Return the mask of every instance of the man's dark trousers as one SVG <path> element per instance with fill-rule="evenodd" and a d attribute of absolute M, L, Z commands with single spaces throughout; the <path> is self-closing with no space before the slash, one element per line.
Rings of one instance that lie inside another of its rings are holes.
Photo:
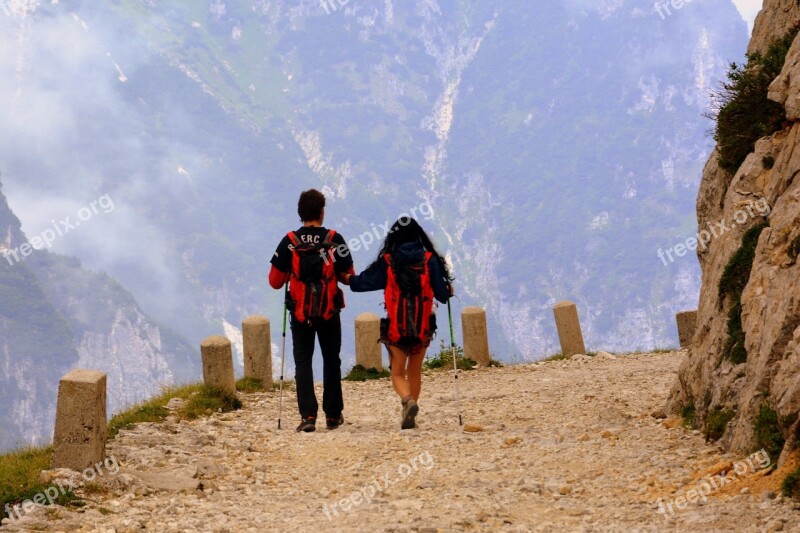
<path fill-rule="evenodd" d="M 313 369 L 312 363 L 316 337 L 318 337 L 323 359 L 323 381 L 324 385 L 323 402 L 323 410 L 328 418 L 340 418 L 343 408 L 343 400 L 341 382 L 341 361 L 340 357 L 341 341 L 341 320 L 338 312 L 330 320 L 314 319 L 310 322 L 300 323 L 292 316 L 291 327 L 293 339 L 293 352 L 295 364 L 295 378 L 299 411 L 303 418 L 318 416 L 318 404 L 314 389 Z"/>

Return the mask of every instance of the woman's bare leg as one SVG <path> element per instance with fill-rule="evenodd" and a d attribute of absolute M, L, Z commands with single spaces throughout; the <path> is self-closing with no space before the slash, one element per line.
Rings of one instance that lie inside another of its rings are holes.
<path fill-rule="evenodd" d="M 406 371 L 407 380 L 410 387 L 410 393 L 417 402 L 419 399 L 421 388 L 421 372 L 427 348 L 421 347 L 410 354 L 409 353 Z"/>
<path fill-rule="evenodd" d="M 389 346 L 388 349 L 390 354 L 391 364 L 391 374 L 393 386 L 396 392 L 403 400 L 413 395 L 412 389 L 406 376 L 406 369 L 408 357 L 402 350 L 394 346 Z"/>

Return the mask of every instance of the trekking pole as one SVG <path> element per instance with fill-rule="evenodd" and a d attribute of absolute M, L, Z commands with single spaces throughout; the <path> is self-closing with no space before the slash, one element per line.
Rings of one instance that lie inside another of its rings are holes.
<path fill-rule="evenodd" d="M 463 426 L 461 411 L 459 378 L 459 374 L 457 364 L 457 356 L 453 330 L 453 324 L 450 300 L 449 298 L 447 303 L 448 309 L 448 314 L 450 331 L 451 347 L 454 369 L 454 377 L 456 394 L 456 398 L 458 414 L 458 420 L 459 426 Z"/>
<path fill-rule="evenodd" d="M 280 391 L 278 427 L 279 431 L 281 428 L 282 407 L 283 393 L 284 369 L 285 360 L 286 338 L 287 314 L 288 308 L 287 304 L 288 294 L 288 283 L 287 281 L 285 292 L 283 316 L 282 342 L 281 359 L 280 383 L 279 387 Z"/>

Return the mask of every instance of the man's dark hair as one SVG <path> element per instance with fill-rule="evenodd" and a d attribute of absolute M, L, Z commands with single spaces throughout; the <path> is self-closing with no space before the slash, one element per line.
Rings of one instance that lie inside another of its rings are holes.
<path fill-rule="evenodd" d="M 319 191 L 315 189 L 311 189 L 301 193 L 298 203 L 298 214 L 302 222 L 305 222 L 319 220 L 322 215 L 322 211 L 326 204 L 325 196 Z"/>

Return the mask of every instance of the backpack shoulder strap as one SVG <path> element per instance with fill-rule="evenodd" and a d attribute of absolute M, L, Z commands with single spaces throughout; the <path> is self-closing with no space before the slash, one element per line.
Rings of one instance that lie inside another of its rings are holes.
<path fill-rule="evenodd" d="M 329 230 L 324 240 L 323 245 L 327 246 L 331 245 L 336 234 L 335 230 L 330 229 L 332 230 Z"/>
<path fill-rule="evenodd" d="M 299 239 L 295 231 L 290 231 L 287 235 L 287 237 L 293 246 L 297 247 L 299 243 Z"/>

